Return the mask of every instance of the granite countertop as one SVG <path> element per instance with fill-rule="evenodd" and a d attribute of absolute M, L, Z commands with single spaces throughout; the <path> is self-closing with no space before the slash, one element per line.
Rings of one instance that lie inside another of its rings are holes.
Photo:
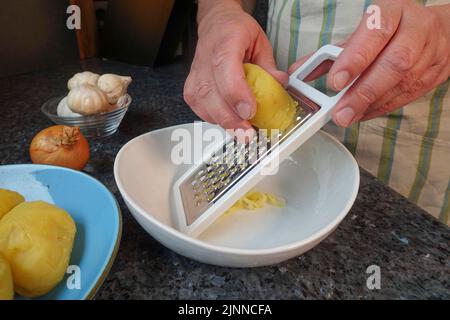
<path fill-rule="evenodd" d="M 92 157 L 86 171 L 102 181 L 117 197 L 123 213 L 123 236 L 117 258 L 108 277 L 96 296 L 97 299 L 193 299 L 197 298 L 216 299 L 311 299 L 392 298 L 396 299 L 441 298 L 450 299 L 450 229 L 367 174 L 362 172 L 360 191 L 355 204 L 348 216 L 332 235 L 306 254 L 275 266 L 250 269 L 223 268 L 202 264 L 183 257 L 162 246 L 142 229 L 132 217 L 121 198 L 113 178 L 113 161 L 120 148 L 129 140 L 141 134 L 160 128 L 193 121 L 197 118 L 184 103 L 182 97 L 183 83 L 188 71 L 188 66 L 179 64 L 153 69 L 102 60 L 89 60 L 83 67 L 88 70 L 103 73 L 111 72 L 130 75 L 135 79 L 129 91 L 134 101 L 118 132 L 110 138 L 90 141 Z M 66 94 L 66 80 L 73 74 L 81 70 L 81 65 L 69 65 L 64 67 L 0 79 L 0 108 L 3 112 L 0 118 L 0 164 L 29 163 L 28 146 L 34 134 L 52 124 L 40 111 L 40 106 L 48 99 Z M 369 290 L 366 285 L 367 277 L 366 268 L 375 264 L 381 267 L 381 290 Z"/>

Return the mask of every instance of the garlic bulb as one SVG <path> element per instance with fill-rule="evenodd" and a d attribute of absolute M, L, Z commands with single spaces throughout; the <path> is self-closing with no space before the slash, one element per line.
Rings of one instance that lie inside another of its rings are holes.
<path fill-rule="evenodd" d="M 91 115 L 106 111 L 108 110 L 109 106 L 108 100 L 106 96 L 98 87 L 91 85 L 87 84 L 83 84 L 74 88 L 69 92 L 68 97 L 67 103 L 69 107 L 73 112 L 78 113 L 84 115 Z"/>
<path fill-rule="evenodd" d="M 83 115 L 74 112 L 70 109 L 67 103 L 68 97 L 67 99 L 67 96 L 60 101 L 57 107 L 57 115 L 61 117 L 76 117 L 81 116 Z"/>
<path fill-rule="evenodd" d="M 127 94 L 125 94 L 118 99 L 117 104 L 117 108 L 128 107 L 131 103 L 131 97 Z"/>
<path fill-rule="evenodd" d="M 132 78 L 127 76 L 121 76 L 113 74 L 105 74 L 100 76 L 97 83 L 98 87 L 107 95 L 109 103 L 112 104 L 116 104 L 119 98 L 125 95 L 127 92 L 128 85 L 132 82 Z"/>
<path fill-rule="evenodd" d="M 100 76 L 98 74 L 87 71 L 79 73 L 75 74 L 71 79 L 70 78 L 67 85 L 69 90 L 71 90 L 77 86 L 84 84 L 87 84 L 96 85 L 98 80 Z"/>

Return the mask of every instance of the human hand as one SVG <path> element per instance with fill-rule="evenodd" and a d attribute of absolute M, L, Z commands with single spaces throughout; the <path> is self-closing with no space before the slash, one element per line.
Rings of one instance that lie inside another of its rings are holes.
<path fill-rule="evenodd" d="M 315 77 L 328 71 L 327 86 L 336 91 L 340 91 L 352 82 L 357 76 L 361 75 L 337 105 L 332 118 L 338 125 L 346 127 L 357 121 L 369 120 L 404 106 L 424 95 L 445 81 L 450 75 L 450 6 L 444 6 L 426 7 L 413 0 L 378 0 L 373 3 L 379 6 L 381 13 L 381 28 L 370 30 L 367 23 L 370 15 L 366 14 L 356 32 L 343 44 L 344 50 L 334 64 L 325 65 L 322 69 L 315 72 Z M 291 66 L 290 73 L 304 63 L 305 57 Z"/>
<path fill-rule="evenodd" d="M 264 32 L 256 21 L 242 9 L 238 2 L 232 1 L 208 1 L 204 0 L 199 3 L 198 33 L 199 37 L 195 55 L 184 89 L 184 98 L 187 103 L 198 116 L 208 122 L 221 125 L 224 129 L 250 129 L 251 125 L 247 120 L 252 118 L 256 111 L 256 102 L 253 94 L 246 81 L 243 66 L 243 62 L 251 62 L 262 67 L 283 84 L 287 84 L 288 78 L 286 73 L 277 70 L 273 55 L 271 46 Z"/>

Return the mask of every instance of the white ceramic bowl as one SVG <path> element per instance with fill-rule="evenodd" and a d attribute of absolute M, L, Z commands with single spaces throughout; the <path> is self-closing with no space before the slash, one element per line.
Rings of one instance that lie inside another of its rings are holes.
<path fill-rule="evenodd" d="M 349 211 L 356 197 L 359 186 L 359 169 L 355 160 L 345 147 L 332 137 L 322 131 L 318 133 L 280 165 L 278 175 L 266 177 L 255 189 L 262 191 L 271 192 L 286 199 L 287 206 L 281 209 L 270 206 L 255 212 L 243 211 L 222 217 L 198 238 L 192 238 L 181 233 L 173 227 L 171 219 L 172 184 L 188 169 L 188 165 L 175 165 L 171 160 L 172 147 L 177 143 L 171 141 L 171 134 L 175 128 L 183 128 L 193 133 L 193 123 L 154 131 L 138 137 L 127 143 L 119 152 L 115 161 L 114 172 L 117 185 L 126 204 L 137 221 L 148 233 L 167 247 L 180 254 L 201 262 L 222 266 L 235 267 L 252 267 L 270 265 L 295 257 L 314 247 L 334 230 Z M 200 137 L 196 142 L 206 144 Z"/>

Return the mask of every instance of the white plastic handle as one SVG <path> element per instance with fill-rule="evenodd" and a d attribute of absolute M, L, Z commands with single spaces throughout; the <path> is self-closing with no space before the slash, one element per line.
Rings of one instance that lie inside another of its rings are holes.
<path fill-rule="evenodd" d="M 289 85 L 296 89 L 302 94 L 325 109 L 330 109 L 336 105 L 340 98 L 344 95 L 351 85 L 351 84 L 336 95 L 332 97 L 330 97 L 309 85 L 306 82 L 302 81 L 326 60 L 331 60 L 335 61 L 343 50 L 342 48 L 332 45 L 325 45 L 317 51 L 300 67 L 290 76 Z"/>

